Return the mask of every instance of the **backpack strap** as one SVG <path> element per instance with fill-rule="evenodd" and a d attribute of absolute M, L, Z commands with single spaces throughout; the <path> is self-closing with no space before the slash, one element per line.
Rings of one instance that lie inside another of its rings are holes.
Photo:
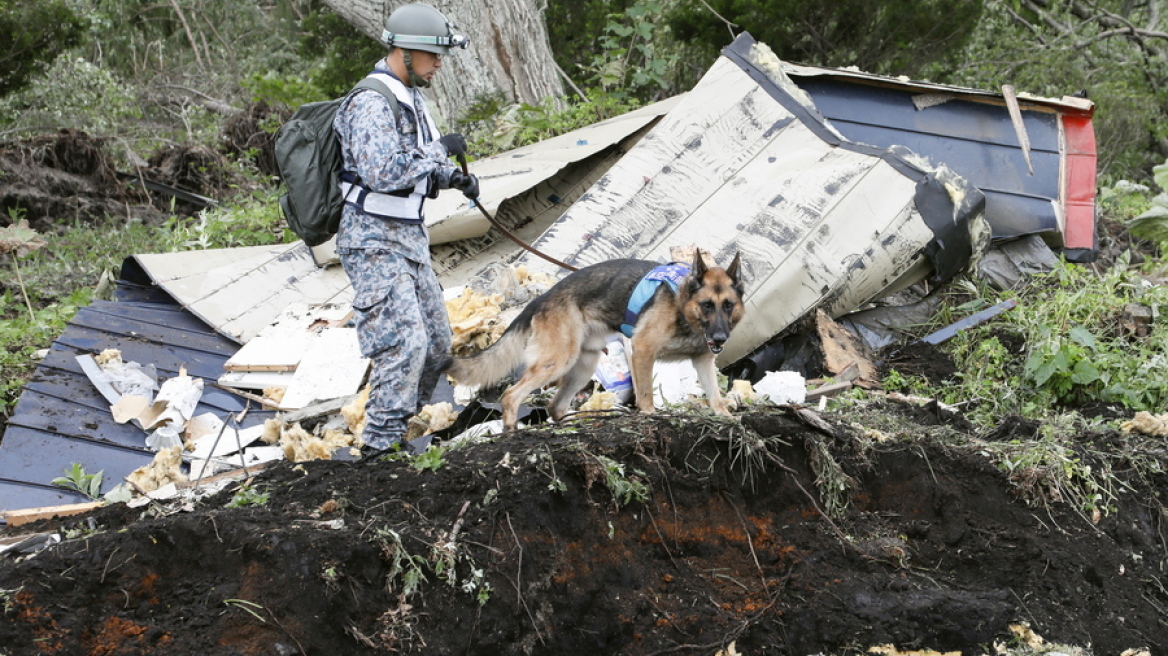
<path fill-rule="evenodd" d="M 401 116 L 400 104 L 396 96 L 385 83 L 380 80 L 373 77 L 366 77 L 356 84 L 349 93 L 362 89 L 370 89 L 378 92 L 385 97 L 389 104 L 394 115 L 395 125 L 400 124 Z"/>

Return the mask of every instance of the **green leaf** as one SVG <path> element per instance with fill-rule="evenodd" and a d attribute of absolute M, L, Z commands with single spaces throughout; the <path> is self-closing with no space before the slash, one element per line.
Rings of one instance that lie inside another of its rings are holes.
<path fill-rule="evenodd" d="M 18 223 L 0 228 L 0 253 L 15 253 L 17 257 L 23 257 L 32 251 L 47 245 L 46 241 L 33 229 L 29 225 L 27 219 L 21 219 Z"/>
<path fill-rule="evenodd" d="M 1091 331 L 1081 326 L 1073 328 L 1069 331 L 1069 337 L 1075 342 L 1083 346 L 1090 348 L 1094 348 L 1096 345 L 1096 341 L 1095 337 Z"/>
<path fill-rule="evenodd" d="M 1089 360 L 1080 360 L 1074 367 L 1072 375 L 1072 381 L 1078 385 L 1088 385 L 1100 380 L 1100 373 L 1097 367 Z"/>
<path fill-rule="evenodd" d="M 1168 162 L 1153 167 L 1153 176 L 1160 189 L 1168 192 Z"/>

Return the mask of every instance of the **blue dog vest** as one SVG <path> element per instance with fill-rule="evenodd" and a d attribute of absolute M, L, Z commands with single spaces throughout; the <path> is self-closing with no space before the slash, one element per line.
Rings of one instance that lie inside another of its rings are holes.
<path fill-rule="evenodd" d="M 653 296 L 661 284 L 667 284 L 676 295 L 680 283 L 690 272 L 690 265 L 676 262 L 671 263 L 655 267 L 640 280 L 629 299 L 626 311 L 625 321 L 620 327 L 621 332 L 628 337 L 632 337 L 636 323 L 643 308 Z"/>

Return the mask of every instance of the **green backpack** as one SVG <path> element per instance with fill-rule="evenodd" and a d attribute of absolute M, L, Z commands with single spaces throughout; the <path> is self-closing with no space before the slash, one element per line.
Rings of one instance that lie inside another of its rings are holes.
<path fill-rule="evenodd" d="M 339 141 L 333 127 L 334 117 L 344 98 L 304 104 L 277 131 L 275 141 L 275 154 L 280 176 L 286 188 L 279 201 L 284 216 L 290 228 L 310 247 L 328 241 L 338 230 L 344 204 L 338 183 L 342 168 L 342 159 Z M 350 93 L 359 89 L 372 89 L 382 94 L 390 104 L 396 124 L 400 119 L 400 107 L 397 99 L 385 83 L 375 78 L 367 77 L 357 84 Z"/>

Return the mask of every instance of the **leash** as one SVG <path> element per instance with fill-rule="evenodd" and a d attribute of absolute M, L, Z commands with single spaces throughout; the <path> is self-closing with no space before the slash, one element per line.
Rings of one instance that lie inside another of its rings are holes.
<path fill-rule="evenodd" d="M 529 245 L 512 233 L 492 216 L 483 205 L 477 196 L 469 200 L 476 206 L 492 225 L 499 229 L 506 236 L 521 247 L 531 253 L 540 257 L 553 264 L 570 271 L 577 271 L 578 269 L 546 254 Z M 457 159 L 464 174 L 469 175 L 467 160 L 464 155 L 460 154 Z"/>

